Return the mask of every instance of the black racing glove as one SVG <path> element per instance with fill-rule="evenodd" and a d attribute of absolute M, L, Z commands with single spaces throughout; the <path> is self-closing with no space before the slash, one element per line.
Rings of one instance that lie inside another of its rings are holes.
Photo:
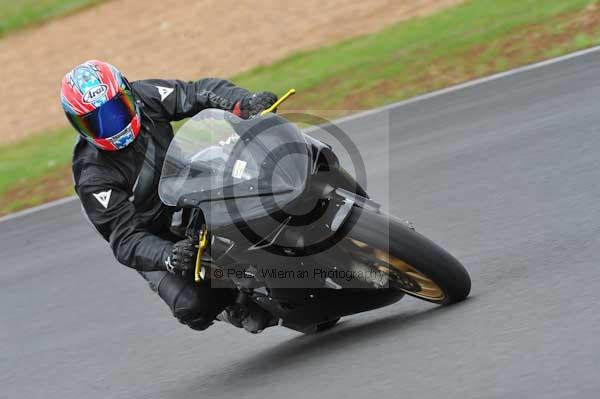
<path fill-rule="evenodd" d="M 277 95 L 271 92 L 263 91 L 246 97 L 235 104 L 233 111 L 234 114 L 244 119 L 248 119 L 253 117 L 272 106 L 278 99 Z"/>
<path fill-rule="evenodd" d="M 167 271 L 174 274 L 185 274 L 189 271 L 195 268 L 196 259 L 198 250 L 198 246 L 188 239 L 185 239 L 174 244 L 164 263 Z"/>

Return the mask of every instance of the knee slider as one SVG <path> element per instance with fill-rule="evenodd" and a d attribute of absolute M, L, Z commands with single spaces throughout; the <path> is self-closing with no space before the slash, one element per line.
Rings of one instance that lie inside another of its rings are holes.
<path fill-rule="evenodd" d="M 203 330 L 207 328 L 212 324 L 213 316 L 206 313 L 201 293 L 194 284 L 178 276 L 172 275 L 167 275 L 161 282 L 158 291 L 160 297 L 164 300 L 171 310 L 174 316 L 182 323 L 196 330 Z"/>
<path fill-rule="evenodd" d="M 213 324 L 213 321 L 208 319 L 209 318 L 202 317 L 198 317 L 200 318 L 192 319 L 186 319 L 178 318 L 179 322 L 185 325 L 194 330 L 201 331 L 205 330 Z"/>

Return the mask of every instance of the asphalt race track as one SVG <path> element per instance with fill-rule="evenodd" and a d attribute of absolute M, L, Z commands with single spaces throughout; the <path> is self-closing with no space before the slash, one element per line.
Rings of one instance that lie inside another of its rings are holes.
<path fill-rule="evenodd" d="M 472 275 L 473 287 L 469 301 L 443 309 L 410 298 L 387 308 L 344 319 L 337 328 L 312 337 L 277 327 L 255 336 L 220 323 L 202 334 L 179 325 L 136 273 L 115 263 L 109 250 L 82 218 L 76 201 L 0 222 L 0 398 L 287 398 L 583 398 L 600 397 L 600 223 L 600 50 L 404 104 L 341 123 L 366 158 L 370 190 L 392 213 L 414 222 L 418 229 L 461 259 Z"/>

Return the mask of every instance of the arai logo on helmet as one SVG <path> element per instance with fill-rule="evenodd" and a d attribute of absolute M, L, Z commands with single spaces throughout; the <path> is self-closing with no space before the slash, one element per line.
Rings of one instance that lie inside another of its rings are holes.
<path fill-rule="evenodd" d="M 104 96 L 108 90 L 108 86 L 105 84 L 100 84 L 100 85 L 92 87 L 85 92 L 83 96 L 83 101 L 86 103 L 90 104 L 96 102 L 100 98 Z"/>

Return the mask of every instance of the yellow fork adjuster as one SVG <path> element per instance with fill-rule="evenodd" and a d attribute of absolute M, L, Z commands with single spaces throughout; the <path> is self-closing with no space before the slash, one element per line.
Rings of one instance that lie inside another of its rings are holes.
<path fill-rule="evenodd" d="M 208 233 L 206 228 L 204 228 L 199 236 L 198 254 L 197 255 L 195 269 L 194 278 L 195 282 L 200 282 L 203 278 L 202 262 L 202 258 L 204 251 L 207 246 L 208 242 Z"/>

